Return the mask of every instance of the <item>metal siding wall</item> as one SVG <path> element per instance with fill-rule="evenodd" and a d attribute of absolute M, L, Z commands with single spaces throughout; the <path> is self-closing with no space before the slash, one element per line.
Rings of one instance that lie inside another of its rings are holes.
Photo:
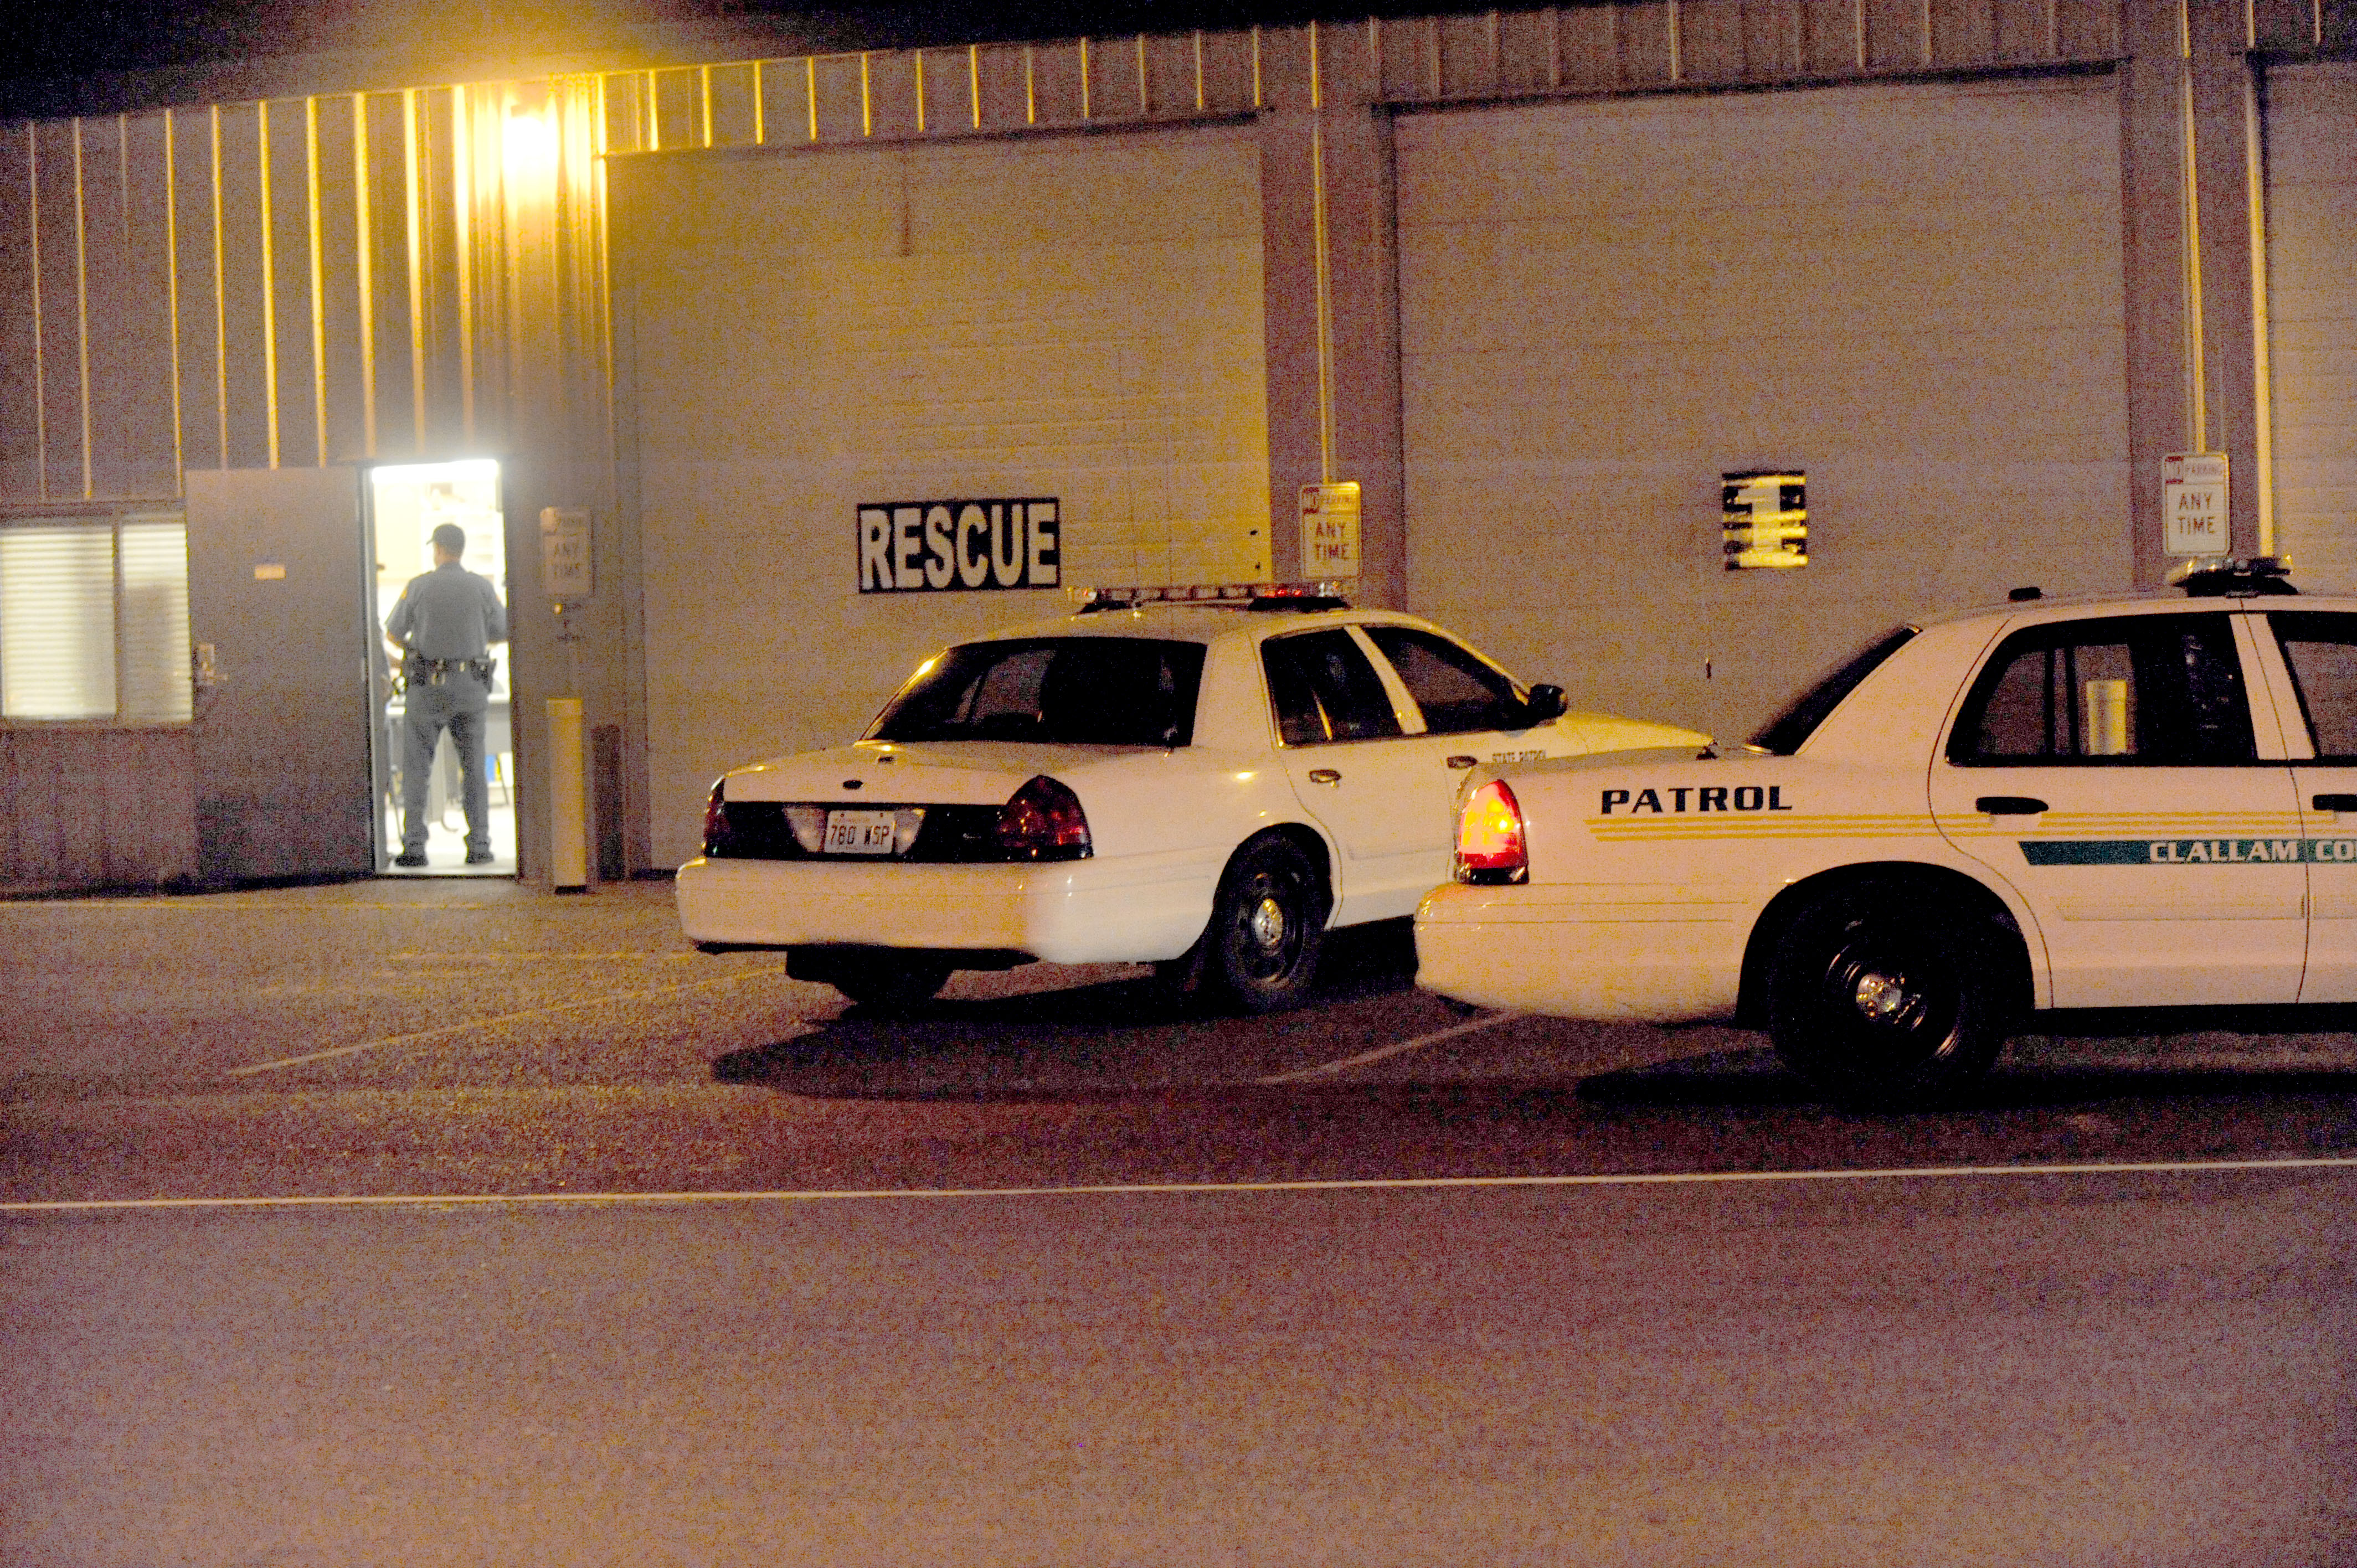
<path fill-rule="evenodd" d="M 261 349 L 270 467 L 319 465 L 320 436 L 316 401 L 318 370 L 311 328 L 314 306 L 309 261 L 311 230 L 306 105 L 301 100 L 263 104 L 256 134 L 267 137 L 258 179 L 265 181 L 254 285 L 261 297 L 264 332 Z"/>
<path fill-rule="evenodd" d="M 99 495 L 159 497 L 173 494 L 178 486 L 178 417 L 174 402 L 174 243 L 177 215 L 166 196 L 167 124 L 161 115 L 120 120 L 122 157 L 118 172 L 123 242 L 118 267 L 104 269 L 112 294 L 106 317 L 113 332 L 106 370 L 119 401 L 123 423 L 116 451 L 117 467 L 96 486 Z"/>
<path fill-rule="evenodd" d="M 414 349 L 421 369 L 423 446 L 429 451 L 457 451 L 469 446 L 473 433 L 473 388 L 469 376 L 471 287 L 463 263 L 463 131 L 456 90 L 434 89 L 416 92 L 413 145 L 419 263 L 412 277 L 419 325 Z"/>
<path fill-rule="evenodd" d="M 404 94 L 378 92 L 356 98 L 354 181 L 365 187 L 366 221 L 355 215 L 355 265 L 365 260 L 367 281 L 355 306 L 355 328 L 362 333 L 362 452 L 413 453 L 420 450 L 420 425 L 413 391 L 409 248 L 409 185 Z"/>
<path fill-rule="evenodd" d="M 159 886 L 191 880 L 196 872 L 195 818 L 189 732 L 184 729 L 101 730 L 60 727 L 0 729 L 0 892 L 102 886 Z"/>
<path fill-rule="evenodd" d="M 182 467 L 264 467 L 510 447 L 518 409 L 519 342 L 564 338 L 569 323 L 508 319 L 529 279 L 512 273 L 503 245 L 499 130 L 511 88 L 546 93 L 544 81 L 291 98 L 124 117 L 15 125 L 0 137 L 0 501 L 171 496 Z M 876 142 L 1091 124 L 1133 124 L 1262 108 L 1269 82 L 1302 76 L 1302 29 L 1243 29 L 725 63 L 578 79 L 567 115 L 603 115 L 601 147 L 635 150 Z M 1694 0 L 1657 3 L 1351 23 L 1320 28 L 1328 70 L 1394 102 L 1768 81 L 1834 72 L 2103 58 L 2118 46 L 2110 7 L 2083 0 Z M 2340 6 L 2266 0 L 2255 23 L 2270 38 L 2316 38 L 2339 27 Z M 577 364 L 558 399 L 569 411 L 601 395 L 604 366 Z M 603 223 L 592 199 L 568 221 L 593 236 Z"/>
<path fill-rule="evenodd" d="M 585 133 L 597 84 L 578 77 L 543 83 L 284 99 L 143 115 L 11 126 L 0 133 L 0 505 L 172 499 L 187 469 L 310 467 L 361 459 L 520 452 L 509 503 L 527 518 L 546 500 L 611 510 L 609 381 L 597 147 Z M 58 725 L 1 728 L 12 787 L 0 807 L 0 883 L 69 886 L 171 881 L 193 874 L 196 854 L 188 733 Z M 509 190 L 496 134 L 509 105 L 560 102 L 574 146 L 547 192 Z M 516 641 L 544 661 L 546 628 L 525 625 Z M 519 562 L 521 598 L 535 564 Z"/>
<path fill-rule="evenodd" d="M 36 269 L 41 371 L 36 422 L 42 435 L 43 459 L 37 475 L 40 498 L 78 498 L 86 493 L 81 466 L 88 434 L 81 419 L 85 349 L 82 330 L 85 315 L 78 261 L 80 213 L 77 181 L 78 123 L 51 123 L 34 128 L 32 197 L 38 237 Z"/>
<path fill-rule="evenodd" d="M 2278 68 L 2266 80 L 2269 134 L 2267 180 L 2276 545 L 2294 558 L 2300 581 L 2315 589 L 2357 593 L 2357 62 Z"/>
<path fill-rule="evenodd" d="M 1400 124 L 1402 353 L 1413 605 L 1462 628 L 1531 677 L 1562 682 L 1580 702 L 1743 735 L 1806 673 L 1897 616 L 1990 597 L 2020 582 L 2081 589 L 2126 586 L 2128 530 L 2117 102 L 2098 84 L 1868 87 L 1727 99 L 1606 102 L 1412 117 Z M 1721 472 L 1788 465 L 1808 471 L 1813 564 L 1797 572 L 1727 573 L 1720 564 L 1717 489 Z"/>
<path fill-rule="evenodd" d="M 523 543 L 537 504 L 616 504 L 602 152 L 892 144 L 1308 110 L 1313 53 L 1328 116 L 1425 105 L 2104 64 L 2136 49 L 2114 0 L 1636 0 L 1469 15 L 748 61 L 546 81 L 276 99 L 244 102 L 108 119 L 0 126 L 0 504 L 173 496 L 183 468 L 264 466 L 282 465 L 500 451 L 511 457 L 509 505 Z M 2300 130 L 2288 128 L 2276 171 L 2279 449 L 2287 537 L 2321 539 L 2350 481 L 2330 454 L 2347 447 L 2334 256 L 2348 254 L 2330 169 L 2351 160 L 2328 129 L 2300 174 Z M 510 104 L 558 103 L 568 164 L 554 217 L 511 202 L 496 141 Z M 2256 48 L 2296 56 L 2357 48 L 2357 0 L 2257 0 L 2228 18 Z M 641 634 L 619 592 L 585 609 L 584 682 L 604 713 L 620 712 Z M 555 633 L 536 609 L 520 618 L 518 665 L 553 669 Z M 601 581 L 635 581 L 626 526 L 600 540 Z M 644 815 L 633 817 L 633 859 L 645 865 Z M 531 596 L 529 553 L 519 556 L 519 602 Z M 647 731 L 633 718 L 631 757 L 643 759 Z M 518 736 L 529 771 L 535 740 L 529 725 Z"/>
<path fill-rule="evenodd" d="M 221 446 L 223 469 L 274 467 L 274 420 L 270 401 L 274 387 L 272 296 L 267 287 L 264 247 L 273 227 L 263 203 L 268 188 L 263 177 L 262 108 L 259 104 L 225 109 L 217 114 L 214 158 L 215 315 L 221 359 L 217 367 L 224 421 Z"/>
<path fill-rule="evenodd" d="M 33 211 L 27 199 L 35 127 L 18 124 L 0 137 L 0 188 L 8 198 L 0 207 L 0 280 L 5 280 L 5 292 L 0 292 L 0 492 L 14 498 L 38 495 L 40 446 L 37 416 L 42 368 L 37 316 Z"/>
<path fill-rule="evenodd" d="M 137 281 L 130 242 L 122 122 L 112 118 L 82 122 L 81 277 L 88 325 L 85 416 L 90 434 L 89 494 L 120 494 L 127 476 L 127 395 L 132 388 L 125 351 L 135 341 L 141 317 L 130 295 Z"/>
<path fill-rule="evenodd" d="M 1060 610 L 1061 594 L 857 595 L 855 510 L 857 502 L 964 495 L 1060 497 L 1067 582 L 1247 580 L 1265 571 L 1266 459 L 1258 152 L 1248 132 L 1196 129 L 1164 135 L 973 143 L 872 156 L 638 162 L 619 172 L 618 263 L 628 320 L 643 579 L 653 856 L 673 865 L 694 852 L 699 801 L 714 773 L 750 757 L 854 735 L 916 660 L 949 639 Z"/>
<path fill-rule="evenodd" d="M 349 462 L 367 456 L 367 381 L 363 360 L 360 209 L 361 186 L 355 174 L 357 132 L 354 98 L 339 95 L 309 102 L 306 110 L 315 129 L 307 177 L 313 209 L 308 264 L 317 293 L 313 323 L 313 349 L 318 362 L 314 394 L 321 461 Z M 367 274 L 372 286 L 376 275 L 372 266 Z"/>
<path fill-rule="evenodd" d="M 179 418 L 179 466 L 225 467 L 224 418 L 219 368 L 221 345 L 216 310 L 216 263 L 212 115 L 202 110 L 167 115 L 167 167 L 145 166 L 135 178 L 152 196 L 158 192 L 171 220 L 174 270 L 167 303 L 170 330 L 178 344 L 177 365 L 167 362 L 163 373 L 173 377 Z M 177 494 L 179 478 L 176 471 L 172 486 L 157 494 Z"/>

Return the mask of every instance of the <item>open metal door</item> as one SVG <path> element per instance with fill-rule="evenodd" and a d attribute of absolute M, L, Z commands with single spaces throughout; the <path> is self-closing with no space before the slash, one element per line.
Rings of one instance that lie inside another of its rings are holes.
<path fill-rule="evenodd" d="M 190 624 L 199 669 L 195 736 L 199 871 L 208 883 L 373 873 L 377 861 L 371 824 L 371 690 L 359 470 L 331 468 L 189 472 L 186 476 Z"/>

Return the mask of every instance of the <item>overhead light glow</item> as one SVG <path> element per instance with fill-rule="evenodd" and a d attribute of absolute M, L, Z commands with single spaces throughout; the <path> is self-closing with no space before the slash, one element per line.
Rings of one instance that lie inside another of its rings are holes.
<path fill-rule="evenodd" d="M 511 186 L 536 188 L 553 177 L 557 157 L 557 138 L 552 109 L 545 107 L 536 112 L 520 103 L 511 106 L 505 119 L 502 142 L 503 165 Z"/>

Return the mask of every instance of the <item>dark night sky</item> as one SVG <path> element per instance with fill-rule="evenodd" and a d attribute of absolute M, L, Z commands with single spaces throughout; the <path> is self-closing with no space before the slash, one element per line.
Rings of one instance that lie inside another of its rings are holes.
<path fill-rule="evenodd" d="M 316 91 L 818 50 L 1114 34 L 1463 8 L 1463 5 L 1308 0 L 976 0 L 963 5 L 905 2 L 800 10 L 773 0 L 0 0 L 0 117 L 94 113 L 305 89 Z"/>

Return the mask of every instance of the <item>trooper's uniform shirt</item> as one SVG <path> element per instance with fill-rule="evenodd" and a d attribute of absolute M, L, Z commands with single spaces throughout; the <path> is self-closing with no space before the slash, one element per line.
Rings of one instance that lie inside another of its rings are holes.
<path fill-rule="evenodd" d="M 414 680 L 423 662 L 453 665 L 486 659 L 490 645 L 507 639 L 507 615 L 490 581 L 454 561 L 411 579 L 387 620 L 387 634 L 410 650 L 404 663 L 405 673 Z"/>

